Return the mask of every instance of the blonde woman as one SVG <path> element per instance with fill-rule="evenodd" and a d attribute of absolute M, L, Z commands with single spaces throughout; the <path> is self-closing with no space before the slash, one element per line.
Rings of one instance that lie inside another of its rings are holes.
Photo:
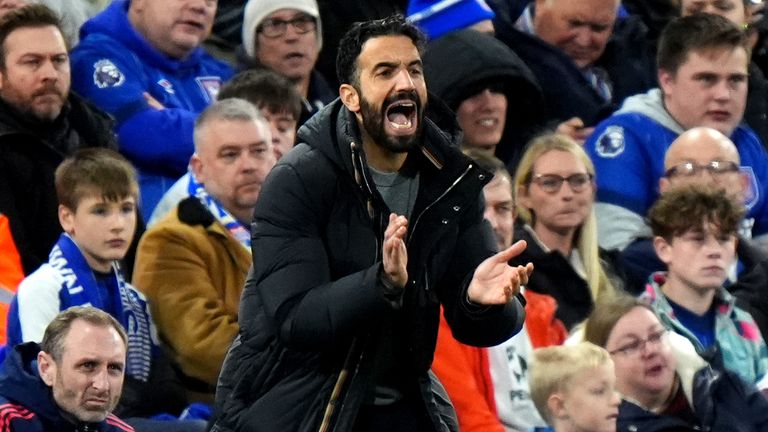
<path fill-rule="evenodd" d="M 596 190 L 593 165 L 581 147 L 568 136 L 556 134 L 539 136 L 530 143 L 519 164 L 515 177 L 516 201 L 520 223 L 516 224 L 515 239 L 526 239 L 528 247 L 517 259 L 532 262 L 536 270 L 527 285 L 527 289 L 554 297 L 558 304 L 557 316 L 569 330 L 586 318 L 598 296 L 613 293 L 615 281 L 609 280 L 605 269 L 606 263 L 601 258 L 597 242 L 596 223 L 593 207 Z"/>

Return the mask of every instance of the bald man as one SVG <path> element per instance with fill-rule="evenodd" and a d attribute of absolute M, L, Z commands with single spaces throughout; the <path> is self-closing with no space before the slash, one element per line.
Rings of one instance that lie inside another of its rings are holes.
<path fill-rule="evenodd" d="M 664 165 L 664 175 L 659 181 L 659 191 L 663 193 L 673 187 L 690 184 L 705 184 L 722 188 L 735 199 L 744 202 L 751 186 L 748 178 L 740 168 L 740 158 L 737 148 L 731 140 L 720 132 L 714 129 L 706 127 L 696 127 L 685 132 L 675 139 L 665 154 Z"/>

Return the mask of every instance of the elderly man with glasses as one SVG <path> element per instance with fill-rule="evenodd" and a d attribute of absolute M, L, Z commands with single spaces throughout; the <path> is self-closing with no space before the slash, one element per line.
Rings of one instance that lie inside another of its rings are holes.
<path fill-rule="evenodd" d="M 249 0 L 245 7 L 242 35 L 242 68 L 269 68 L 290 79 L 303 99 L 302 110 L 298 125 L 302 124 L 317 111 L 338 96 L 330 87 L 324 77 L 314 69 L 322 46 L 322 29 L 318 6 L 315 0 Z"/>

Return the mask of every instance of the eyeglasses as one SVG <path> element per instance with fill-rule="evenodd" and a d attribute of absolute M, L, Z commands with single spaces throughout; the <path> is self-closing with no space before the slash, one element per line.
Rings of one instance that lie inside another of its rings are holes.
<path fill-rule="evenodd" d="M 276 38 L 282 36 L 286 33 L 289 24 L 293 27 L 296 33 L 301 34 L 305 34 L 316 29 L 316 22 L 314 18 L 308 15 L 301 15 L 289 20 L 285 20 L 273 18 L 264 20 L 257 28 L 257 32 L 262 34 L 266 37 L 271 38 Z"/>
<path fill-rule="evenodd" d="M 739 166 L 736 162 L 728 161 L 713 160 L 705 164 L 698 164 L 691 162 L 686 162 L 673 166 L 665 172 L 665 177 L 684 176 L 693 176 L 703 171 L 708 171 L 711 176 L 716 176 L 727 173 L 731 173 L 739 171 Z"/>
<path fill-rule="evenodd" d="M 573 192 L 580 192 L 586 189 L 588 185 L 590 185 L 594 176 L 588 173 L 577 173 L 566 177 L 554 174 L 539 174 L 533 177 L 530 182 L 535 183 L 546 192 L 551 193 L 556 193 L 561 189 L 563 182 L 567 181 Z"/>
<path fill-rule="evenodd" d="M 608 353 L 612 355 L 620 354 L 628 357 L 637 355 L 646 348 L 646 344 L 650 344 L 655 346 L 659 345 L 669 331 L 666 328 L 652 333 L 645 339 L 639 339 L 618 348 Z"/>

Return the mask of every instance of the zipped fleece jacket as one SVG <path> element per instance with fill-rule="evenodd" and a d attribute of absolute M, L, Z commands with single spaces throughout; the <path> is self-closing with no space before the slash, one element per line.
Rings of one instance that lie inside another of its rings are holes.
<path fill-rule="evenodd" d="M 475 346 L 495 346 L 520 330 L 525 315 L 518 297 L 503 306 L 478 307 L 467 302 L 467 288 L 476 267 L 496 250 L 489 224 L 483 220 L 482 188 L 492 177 L 458 151 L 459 133 L 453 116 L 445 106 L 430 99 L 434 112 L 424 116 L 422 141 L 410 151 L 402 171 L 415 170 L 419 172 L 419 191 L 408 226 L 407 240 L 409 280 L 401 295 L 388 294 L 381 281 L 381 245 L 390 212 L 374 185 L 361 147 L 361 136 L 355 116 L 338 100 L 324 108 L 299 130 L 299 145 L 279 161 L 263 185 L 252 225 L 254 269 L 247 282 L 240 305 L 240 332 L 229 351 L 219 379 L 216 405 L 222 416 L 212 431 L 350 431 L 364 399 L 371 400 L 380 338 L 388 330 L 399 354 L 398 371 L 421 396 L 437 432 L 457 429 L 451 404 L 429 371 L 435 347 L 441 303 L 456 340 Z M 440 129 L 431 118 L 451 128 Z"/>

